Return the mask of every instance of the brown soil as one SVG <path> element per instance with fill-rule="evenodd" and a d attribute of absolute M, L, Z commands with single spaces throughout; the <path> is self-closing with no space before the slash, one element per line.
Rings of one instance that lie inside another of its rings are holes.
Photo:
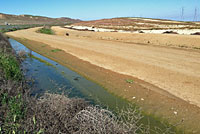
<path fill-rule="evenodd" d="M 98 40 L 95 38 L 87 37 L 83 37 L 80 31 L 80 37 L 77 37 L 76 33 L 71 33 L 71 31 L 67 31 L 70 36 L 68 37 L 62 35 L 63 29 L 55 32 L 60 35 L 48 35 L 40 34 L 33 32 L 37 29 L 32 29 L 28 30 L 23 30 L 7 34 L 12 36 L 35 51 L 40 53 L 76 71 L 90 79 L 97 82 L 111 92 L 115 94 L 123 97 L 140 105 L 146 111 L 157 116 L 162 116 L 169 119 L 172 123 L 183 120 L 185 121 L 181 125 L 182 129 L 184 127 L 187 131 L 191 131 L 195 130 L 194 133 L 200 133 L 199 125 L 200 113 L 199 107 L 189 104 L 188 100 L 195 102 L 198 106 L 199 92 L 199 68 L 199 52 L 191 50 L 190 51 L 179 49 L 151 46 L 153 45 L 144 45 L 130 44 L 110 41 Z M 64 51 L 54 53 L 50 51 L 56 48 L 62 48 Z M 145 81 L 136 78 L 140 73 L 143 77 L 146 75 Z M 133 85 L 126 82 L 127 78 L 133 80 Z M 147 80 L 154 80 L 157 79 L 156 83 Z M 103 36 L 108 33 L 102 33 Z M 162 89 L 157 86 L 161 85 Z M 49 44 L 45 46 L 45 48 L 43 44 Z M 162 84 L 166 86 L 162 88 Z M 174 114 L 175 111 L 179 114 Z M 181 100 L 177 97 L 183 98 Z M 133 97 L 137 97 L 134 100 Z"/>

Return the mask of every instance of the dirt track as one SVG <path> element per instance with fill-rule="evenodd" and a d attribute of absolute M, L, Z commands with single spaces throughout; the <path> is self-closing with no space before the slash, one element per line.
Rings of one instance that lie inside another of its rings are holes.
<path fill-rule="evenodd" d="M 184 42 L 189 47 L 191 43 L 198 45 L 200 38 L 195 36 L 190 37 L 174 35 L 160 35 L 161 39 L 158 38 L 159 35 L 154 36 L 156 37 L 157 46 L 151 45 L 140 45 L 129 42 L 130 43 L 124 43 L 126 39 L 130 40 L 132 35 L 124 34 L 128 36 L 122 37 L 124 35 L 117 33 L 110 33 L 109 41 L 103 40 L 101 39 L 108 37 L 108 33 L 100 33 L 84 32 L 69 30 L 70 36 L 63 36 L 66 31 L 67 30 L 63 28 L 56 27 L 52 28 L 57 32 L 58 35 L 48 35 L 36 33 L 36 28 L 27 30 L 22 30 L 6 34 L 16 37 L 24 38 L 41 42 L 49 45 L 55 48 L 59 48 L 79 58 L 90 62 L 91 63 L 116 72 L 133 76 L 157 86 L 168 92 L 193 104 L 200 106 L 200 50 L 186 50 L 174 48 L 166 47 L 161 47 L 157 44 L 164 46 L 164 42 L 170 41 L 173 47 L 173 40 L 175 40 L 174 46 L 176 46 L 178 39 L 185 37 L 185 40 L 180 40 L 180 44 Z M 146 39 L 154 40 L 153 36 L 143 34 L 138 36 L 143 37 Z M 121 37 L 120 41 L 113 41 L 117 37 Z M 138 39 L 136 43 L 140 43 Z M 166 39 L 162 38 L 166 36 Z M 141 42 L 144 40 L 140 40 Z"/>

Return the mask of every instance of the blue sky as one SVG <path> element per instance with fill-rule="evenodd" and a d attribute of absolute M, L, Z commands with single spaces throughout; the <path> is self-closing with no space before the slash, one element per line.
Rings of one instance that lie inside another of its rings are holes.
<path fill-rule="evenodd" d="M 200 21 L 200 0 L 1 0 L 0 5 L 0 12 L 2 13 L 15 14 L 19 15 L 20 14 L 28 14 L 45 16 L 52 17 L 68 17 L 80 19 L 85 20 L 89 20 L 105 18 L 122 17 L 141 17 L 158 18 L 171 19 L 180 20 L 181 16 L 181 12 L 182 6 L 184 9 L 184 20 L 193 20 L 195 8 L 197 8 L 197 15 Z"/>

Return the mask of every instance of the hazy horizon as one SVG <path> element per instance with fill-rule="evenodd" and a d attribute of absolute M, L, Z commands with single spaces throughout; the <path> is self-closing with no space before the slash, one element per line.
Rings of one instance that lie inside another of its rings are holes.
<path fill-rule="evenodd" d="M 74 19 L 89 20 L 94 20 L 107 18 L 124 17 L 140 17 L 149 18 L 168 19 L 172 20 L 191 21 L 200 21 L 200 5 L 198 5 L 198 0 L 166 0 L 168 1 L 153 0 L 149 1 L 145 0 L 121 0 L 113 1 L 115 0 L 105 1 L 106 0 L 97 1 L 87 0 L 83 1 L 79 0 L 73 1 L 68 1 L 62 0 L 58 1 L 48 0 L 50 1 L 44 0 L 42 1 L 36 0 L 35 1 L 31 0 L 27 1 L 23 0 L 15 1 L 7 0 L 0 3 L 3 5 L 0 9 L 0 13 L 20 15 L 21 14 L 27 14 L 32 15 L 45 16 L 54 18 L 65 17 L 69 17 Z"/>

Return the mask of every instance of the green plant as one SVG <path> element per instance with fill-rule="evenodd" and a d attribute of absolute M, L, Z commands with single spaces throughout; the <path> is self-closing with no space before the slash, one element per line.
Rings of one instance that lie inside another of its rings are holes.
<path fill-rule="evenodd" d="M 4 28 L 3 28 L 1 29 L 0 30 L 1 33 L 9 32 L 9 30 Z"/>
<path fill-rule="evenodd" d="M 126 82 L 132 84 L 134 81 L 131 79 L 127 79 Z"/>
<path fill-rule="evenodd" d="M 0 131 L 2 133 L 14 133 L 18 132 L 21 125 L 20 124 L 21 120 L 24 119 L 26 111 L 25 104 L 24 100 L 23 99 L 21 94 L 19 94 L 15 96 L 10 96 L 6 93 L 4 93 L 0 95 L 3 96 L 0 100 L 2 106 L 5 107 L 6 107 L 6 114 L 3 115 L 4 121 L 3 120 L 3 125 L 1 126 Z"/>
<path fill-rule="evenodd" d="M 45 132 L 44 131 L 43 129 L 40 129 L 38 133 L 37 131 L 37 134 L 41 134 Z"/>
<path fill-rule="evenodd" d="M 48 45 L 45 44 L 40 47 L 46 47 Z"/>
<path fill-rule="evenodd" d="M 7 54 L 0 53 L 0 69 L 2 69 L 5 75 L 5 78 L 8 79 L 19 81 L 22 79 L 22 74 L 19 63 L 18 62 L 16 58 L 10 55 L 5 55 Z"/>
<path fill-rule="evenodd" d="M 40 33 L 53 35 L 54 33 L 52 29 L 48 28 L 42 28 L 37 31 Z"/>
<path fill-rule="evenodd" d="M 60 49 L 55 49 L 51 50 L 51 52 L 58 52 L 63 50 Z"/>
<path fill-rule="evenodd" d="M 30 57 L 35 59 L 47 65 L 48 66 L 56 67 L 54 65 L 44 60 L 33 55 L 29 55 Z M 34 70 L 37 71 L 39 70 Z"/>

